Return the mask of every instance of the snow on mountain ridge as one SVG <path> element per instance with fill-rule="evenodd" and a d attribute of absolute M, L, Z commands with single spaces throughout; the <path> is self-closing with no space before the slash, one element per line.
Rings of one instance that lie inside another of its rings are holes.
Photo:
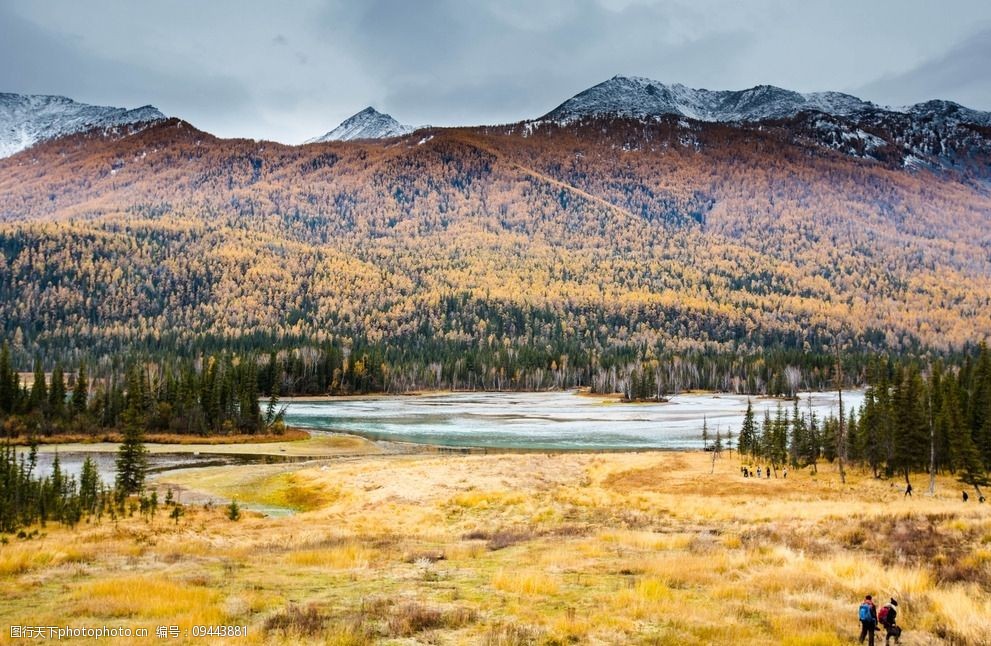
<path fill-rule="evenodd" d="M 111 128 L 126 125 L 157 122 L 166 118 L 159 110 L 149 105 L 129 110 L 124 108 L 83 104 L 63 96 L 49 95 L 25 95 L 0 92 L 0 158 L 7 157 L 46 140 L 98 128 Z"/>
<path fill-rule="evenodd" d="M 768 85 L 761 85 L 738 91 L 717 91 L 689 88 L 680 84 L 667 85 L 646 78 L 617 76 L 578 93 L 539 119 L 527 122 L 523 131 L 525 136 L 548 122 L 564 126 L 599 117 L 656 121 L 666 115 L 704 122 L 729 123 L 742 128 L 773 128 L 795 144 L 833 150 L 849 156 L 914 169 L 941 169 L 987 175 L 985 161 L 991 154 L 991 113 L 973 110 L 949 101 L 933 100 L 901 108 L 883 107 L 841 92 L 802 93 Z"/>
<path fill-rule="evenodd" d="M 934 119 L 954 123 L 968 123 L 991 127 L 991 112 L 983 112 L 971 109 L 951 101 L 937 99 L 909 106 L 904 111 L 914 117 Z"/>
<path fill-rule="evenodd" d="M 414 127 L 400 123 L 388 114 L 381 113 L 369 106 L 345 120 L 334 129 L 323 135 L 306 141 L 307 144 L 334 141 L 347 141 L 359 139 L 381 139 L 402 136 L 415 131 Z"/>
<path fill-rule="evenodd" d="M 717 91 L 689 88 L 680 84 L 667 85 L 642 77 L 615 76 L 572 97 L 540 119 L 566 124 L 590 116 L 613 116 L 635 118 L 648 118 L 668 114 L 680 115 L 702 121 L 723 122 L 750 121 L 791 117 L 804 110 L 816 110 L 835 115 L 844 115 L 877 108 L 873 104 L 839 92 L 821 92 L 805 94 L 768 85 L 759 85 L 748 89 L 732 91 L 728 90 Z"/>

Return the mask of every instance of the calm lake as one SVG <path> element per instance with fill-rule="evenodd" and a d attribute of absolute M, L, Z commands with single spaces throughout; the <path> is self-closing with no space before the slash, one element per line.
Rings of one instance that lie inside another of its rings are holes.
<path fill-rule="evenodd" d="M 307 429 L 347 432 L 378 440 L 392 440 L 455 447 L 482 447 L 506 449 L 584 450 L 663 449 L 701 448 L 703 419 L 707 420 L 710 433 L 739 433 L 748 400 L 747 396 L 702 394 L 675 395 L 667 403 L 627 403 L 571 392 L 544 392 L 540 393 L 451 393 L 428 395 L 333 399 L 329 401 L 288 401 L 286 413 L 286 424 Z M 802 411 L 813 410 L 820 419 L 837 410 L 837 393 L 802 393 L 800 405 Z M 759 423 L 766 409 L 773 414 L 780 402 L 790 415 L 793 402 L 751 398 Z M 844 410 L 861 406 L 864 391 L 846 391 L 843 396 Z"/>

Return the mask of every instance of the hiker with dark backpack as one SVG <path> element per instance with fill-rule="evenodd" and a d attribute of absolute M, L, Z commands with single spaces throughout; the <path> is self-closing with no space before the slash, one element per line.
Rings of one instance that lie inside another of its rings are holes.
<path fill-rule="evenodd" d="M 872 595 L 866 595 L 864 600 L 859 608 L 858 615 L 862 628 L 859 640 L 862 644 L 867 637 L 869 646 L 874 646 L 875 642 L 875 632 L 877 629 L 877 611 L 872 599 Z"/>
<path fill-rule="evenodd" d="M 886 638 L 885 643 L 889 645 L 889 640 L 893 637 L 896 644 L 899 643 L 902 630 L 896 625 L 897 609 L 898 602 L 892 597 L 889 603 L 882 607 L 878 614 L 878 620 L 885 629 L 886 633 Z"/>

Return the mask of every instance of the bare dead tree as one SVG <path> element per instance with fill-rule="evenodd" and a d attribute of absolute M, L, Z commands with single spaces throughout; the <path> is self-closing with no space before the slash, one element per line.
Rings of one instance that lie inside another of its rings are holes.
<path fill-rule="evenodd" d="M 838 396 L 839 412 L 837 440 L 837 454 L 840 478 L 842 484 L 845 484 L 845 469 L 844 464 L 846 456 L 846 441 L 844 423 L 844 414 L 842 394 L 843 380 L 842 366 L 839 348 L 837 346 L 836 357 L 836 368 L 835 373 Z"/>

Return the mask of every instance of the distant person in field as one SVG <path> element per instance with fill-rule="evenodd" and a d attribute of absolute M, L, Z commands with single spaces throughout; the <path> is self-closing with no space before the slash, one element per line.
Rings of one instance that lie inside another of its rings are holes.
<path fill-rule="evenodd" d="M 885 644 L 889 644 L 889 640 L 894 639 L 896 644 L 899 643 L 902 630 L 896 624 L 897 610 L 898 602 L 892 597 L 887 605 L 882 607 L 878 614 L 878 622 L 885 628 L 886 634 Z"/>
<path fill-rule="evenodd" d="M 765 470 L 766 474 L 766 478 L 769 479 L 771 478 L 771 469 L 770 467 L 766 467 Z"/>
<path fill-rule="evenodd" d="M 872 599 L 872 595 L 867 594 L 858 611 L 858 617 L 862 628 L 859 639 L 862 644 L 867 638 L 869 646 L 874 646 L 875 642 L 875 632 L 877 629 L 877 610 Z"/>
<path fill-rule="evenodd" d="M 908 483 L 905 492 L 905 497 L 911 497 L 912 495 L 913 488 L 911 484 L 912 483 Z"/>
<path fill-rule="evenodd" d="M 756 474 L 757 479 L 761 478 L 761 467 L 757 467 Z"/>
<path fill-rule="evenodd" d="M 969 498 L 968 492 L 964 491 L 962 493 L 962 498 L 964 503 L 968 502 Z"/>
<path fill-rule="evenodd" d="M 784 467 L 783 472 L 783 478 L 787 479 L 788 471 L 787 467 Z"/>

